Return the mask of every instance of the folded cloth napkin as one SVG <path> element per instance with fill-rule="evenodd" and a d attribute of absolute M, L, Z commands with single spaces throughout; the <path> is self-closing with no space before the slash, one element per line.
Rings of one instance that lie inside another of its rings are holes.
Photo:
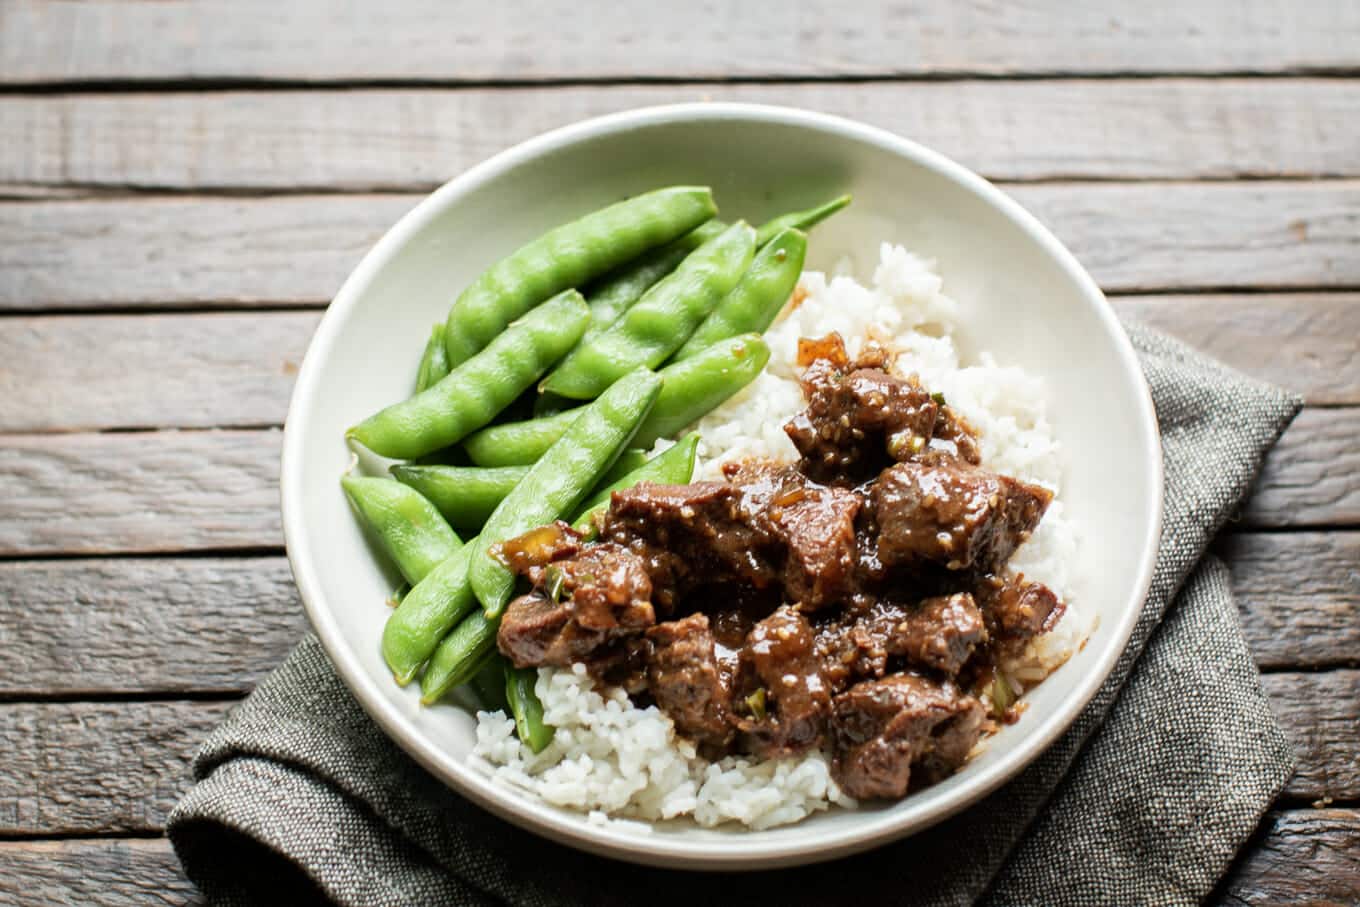
<path fill-rule="evenodd" d="M 1128 327 L 1152 390 L 1161 428 L 1166 481 L 1164 530 L 1154 578 L 1131 641 L 1106 683 L 1064 736 L 1010 783 L 965 812 L 908 839 L 828 865 L 746 874 L 703 874 L 640 867 L 586 855 L 520 830 L 474 807 L 425 772 L 384 736 L 339 681 L 318 642 L 311 636 L 214 732 L 193 761 L 196 783 L 170 816 L 167 831 L 186 870 L 212 904 L 334 902 L 346 905 L 506 904 L 524 906 L 730 903 L 746 898 L 793 905 L 844 901 L 846 879 L 854 878 L 855 898 L 890 904 L 984 904 L 1196 903 L 1208 893 L 1292 771 L 1292 752 L 1268 706 L 1240 631 L 1224 567 L 1205 551 L 1214 534 L 1244 498 L 1264 455 L 1301 407 L 1296 397 L 1245 377 L 1149 329 Z"/>

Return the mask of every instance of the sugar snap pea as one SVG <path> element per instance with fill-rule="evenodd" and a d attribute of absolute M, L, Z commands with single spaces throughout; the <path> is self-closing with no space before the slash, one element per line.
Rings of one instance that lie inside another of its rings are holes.
<path fill-rule="evenodd" d="M 400 464 L 392 467 L 391 472 L 398 482 L 411 487 L 431 503 L 452 526 L 474 532 L 479 530 L 500 502 L 528 473 L 529 465 L 493 467 L 465 467 L 441 465 L 422 465 Z M 635 449 L 625 450 L 603 481 L 610 481 L 647 463 L 646 452 Z"/>
<path fill-rule="evenodd" d="M 660 248 L 646 254 L 606 275 L 587 289 L 586 298 L 591 307 L 592 320 L 583 338 L 587 340 L 607 329 L 649 289 L 672 272 L 692 252 L 705 243 L 719 236 L 727 225 L 717 220 L 710 220 L 689 233 Z"/>
<path fill-rule="evenodd" d="M 685 234 L 713 216 L 716 210 L 709 188 L 677 186 L 658 190 L 611 205 L 541 235 L 485 271 L 462 292 L 452 306 L 446 319 L 445 344 L 450 367 L 460 365 L 493 340 L 512 322 L 549 297 L 571 287 L 577 287 L 648 250 Z"/>
<path fill-rule="evenodd" d="M 461 546 L 460 539 L 434 505 L 414 489 L 385 478 L 346 475 L 341 478 L 342 487 L 367 533 L 393 561 L 408 582 L 416 584 Z"/>
<path fill-rule="evenodd" d="M 661 377 L 642 367 L 618 380 L 585 409 L 557 443 L 544 454 L 487 520 L 469 563 L 470 584 L 488 616 L 501 614 L 513 590 L 514 577 L 510 570 L 493 556 L 490 547 L 571 513 L 618 458 L 653 405 L 663 386 Z"/>
<path fill-rule="evenodd" d="M 473 433 L 464 439 L 463 446 L 471 460 L 479 466 L 490 467 L 532 464 L 561 437 L 582 412 L 581 406 L 557 414 L 523 421 L 490 426 Z"/>
<path fill-rule="evenodd" d="M 533 668 L 521 669 L 507 664 L 505 668 L 505 695 L 515 723 L 518 738 L 535 753 L 541 752 L 553 739 L 554 731 L 543 721 L 543 707 L 534 690 L 539 671 Z"/>
<path fill-rule="evenodd" d="M 442 322 L 434 325 L 421 358 L 418 369 L 415 389 L 418 394 L 439 381 L 449 373 L 449 367 L 444 342 L 444 326 Z"/>
<path fill-rule="evenodd" d="M 699 437 L 698 433 L 690 433 L 668 449 L 610 482 L 602 482 L 600 488 L 589 496 L 573 521 L 573 528 L 580 532 L 587 533 L 591 531 L 594 516 L 608 506 L 613 492 L 631 487 L 645 481 L 663 484 L 683 484 L 689 482 L 692 476 Z"/>
<path fill-rule="evenodd" d="M 757 245 L 763 246 L 784 229 L 793 228 L 806 231 L 851 203 L 853 197 L 847 193 L 822 204 L 808 209 L 788 213 L 777 217 L 761 225 L 757 234 Z"/>
<path fill-rule="evenodd" d="M 656 367 L 679 348 L 719 301 L 730 292 L 750 264 L 754 251 L 755 230 L 740 221 L 686 257 L 673 273 L 652 287 L 608 329 L 576 347 L 542 383 L 541 390 L 579 399 L 589 399 L 638 366 Z"/>
<path fill-rule="evenodd" d="M 430 657 L 442 638 L 466 615 L 475 608 L 476 602 L 468 581 L 468 567 L 470 558 L 477 546 L 475 540 L 458 550 L 413 586 L 399 605 L 390 615 L 384 628 L 381 647 L 384 659 L 399 685 L 407 684 Z"/>
<path fill-rule="evenodd" d="M 474 608 L 472 613 L 468 614 L 440 641 L 430 657 L 425 671 L 421 677 L 421 702 L 426 705 L 434 704 L 450 690 L 471 680 L 489 653 L 495 649 L 499 618 L 489 618 L 479 609 Z"/>
<path fill-rule="evenodd" d="M 638 446 L 650 445 L 660 438 L 669 437 L 696 421 L 755 380 L 770 359 L 769 347 L 759 334 L 744 334 L 721 341 L 683 361 L 672 364 L 659 372 L 664 382 L 657 404 L 639 429 L 636 438 Z"/>
<path fill-rule="evenodd" d="M 428 499 L 454 527 L 471 531 L 478 530 L 500 502 L 528 472 L 528 465 L 488 468 L 439 465 L 423 465 L 401 464 L 390 468 L 396 480 L 415 489 Z"/>
<path fill-rule="evenodd" d="M 571 289 L 542 304 L 509 327 L 480 352 L 456 367 L 438 383 L 409 399 L 386 408 L 349 430 L 346 434 L 374 452 L 392 458 L 415 458 L 449 445 L 491 421 L 576 343 L 589 320 L 589 310 L 580 294 Z"/>
<path fill-rule="evenodd" d="M 677 362 L 693 356 L 703 349 L 722 339 L 750 332 L 761 334 L 768 328 L 790 297 L 801 275 L 807 247 L 806 234 L 794 228 L 785 228 L 762 247 L 737 285 L 714 309 L 674 355 L 672 361 Z"/>

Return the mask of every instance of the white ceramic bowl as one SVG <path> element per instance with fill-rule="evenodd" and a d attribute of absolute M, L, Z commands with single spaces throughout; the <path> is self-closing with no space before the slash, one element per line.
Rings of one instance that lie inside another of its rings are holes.
<path fill-rule="evenodd" d="M 639 110 L 585 122 L 522 143 L 450 181 L 401 219 L 365 257 L 328 308 L 306 355 L 288 413 L 281 476 L 283 517 L 288 554 L 308 615 L 335 666 L 366 710 L 402 748 L 457 791 L 514 823 L 567 844 L 627 860 L 686 868 L 750 869 L 825 860 L 920 831 L 970 804 L 1014 775 L 1062 733 L 1101 684 L 1125 645 L 1148 586 L 1160 531 L 1161 461 L 1154 411 L 1133 351 L 1099 289 L 1067 250 L 1029 214 L 988 182 L 940 155 L 894 135 L 845 120 L 791 109 L 727 104 L 699 104 Z M 350 458 L 342 432 L 366 415 L 407 395 L 430 324 L 443 318 L 455 295 L 483 268 L 546 229 L 631 194 L 674 183 L 711 185 L 726 217 L 741 215 L 754 222 L 849 190 L 855 203 L 814 231 L 808 267 L 825 268 L 847 255 L 867 279 L 886 239 L 935 259 L 973 345 L 1047 378 L 1054 428 L 1067 453 L 1064 499 L 1081 535 L 1077 588 L 1083 606 L 1100 620 L 1087 645 L 1029 697 L 1029 710 L 952 778 L 892 804 L 821 813 L 799 824 L 766 831 L 706 830 L 689 823 L 658 826 L 650 835 L 589 824 L 581 814 L 558 810 L 491 783 L 464 763 L 474 740 L 474 717 L 453 704 L 421 709 L 415 688 L 397 689 L 378 652 L 387 596 L 394 584 L 366 545 L 337 482 Z"/>

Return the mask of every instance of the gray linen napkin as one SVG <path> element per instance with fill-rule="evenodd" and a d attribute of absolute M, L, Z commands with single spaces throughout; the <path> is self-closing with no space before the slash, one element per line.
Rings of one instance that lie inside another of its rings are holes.
<path fill-rule="evenodd" d="M 193 762 L 196 784 L 171 814 L 167 830 L 187 872 L 212 903 L 233 904 L 331 899 L 343 905 L 504 904 L 526 906 L 728 903 L 757 898 L 788 904 L 826 904 L 844 900 L 846 878 L 854 876 L 857 896 L 891 904 L 986 904 L 1195 903 L 1207 894 L 1292 772 L 1292 752 L 1268 706 L 1240 630 L 1222 564 L 1205 554 L 1209 541 L 1245 496 L 1264 455 L 1300 408 L 1297 398 L 1236 373 L 1153 331 L 1130 326 L 1155 402 L 1163 435 L 1166 493 L 1162 546 L 1150 592 L 1130 643 L 1110 677 L 1070 730 L 1016 779 L 964 813 L 909 839 L 832 864 L 752 874 L 705 874 L 643 868 L 586 855 L 523 832 L 467 803 L 417 766 L 372 723 L 337 678 L 318 642 L 311 636 L 212 734 Z"/>

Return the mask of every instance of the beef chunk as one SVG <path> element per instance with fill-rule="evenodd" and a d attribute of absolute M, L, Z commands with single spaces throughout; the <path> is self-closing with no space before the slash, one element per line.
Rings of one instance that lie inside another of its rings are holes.
<path fill-rule="evenodd" d="M 852 593 L 856 560 L 855 521 L 864 501 L 853 491 L 814 484 L 793 468 L 772 464 L 750 463 L 726 470 L 732 483 L 741 489 L 740 511 L 744 520 L 768 539 L 767 548 L 783 551 L 782 568 L 779 573 L 788 600 L 801 603 L 805 610 L 844 600 Z"/>
<path fill-rule="evenodd" d="M 904 460 L 923 449 L 936 424 L 939 406 L 915 379 L 900 379 L 883 370 L 887 357 L 875 348 L 855 363 L 846 362 L 838 336 L 830 349 L 824 347 L 829 338 L 814 342 L 817 356 L 804 371 L 801 380 L 808 406 L 784 427 L 802 457 L 799 468 L 807 475 L 820 482 L 858 482 L 871 477 L 888 462 Z"/>
<path fill-rule="evenodd" d="M 854 680 L 882 677 L 889 671 L 889 658 L 900 657 L 914 667 L 938 671 L 951 677 L 957 674 L 976 649 L 988 639 L 983 616 L 968 593 L 932 597 L 912 606 L 881 600 L 818 629 L 817 649 L 824 676 L 833 690 L 841 691 Z"/>
<path fill-rule="evenodd" d="M 565 666 L 584 659 L 608 640 L 608 632 L 585 629 L 573 620 L 572 610 L 567 602 L 556 602 L 538 593 L 531 593 L 512 600 L 503 614 L 497 636 L 498 649 L 518 667 L 531 667 L 543 665 Z"/>
<path fill-rule="evenodd" d="M 880 680 L 866 681 L 835 697 L 832 721 L 835 738 L 833 774 L 844 791 L 852 797 L 863 799 L 902 797 L 911 783 L 913 765 L 919 766 L 926 781 L 960 767 L 979 737 L 984 713 L 977 699 L 964 694 L 951 682 L 939 683 L 914 674 L 895 674 Z"/>
<path fill-rule="evenodd" d="M 626 549 L 613 543 L 588 546 L 571 556 L 545 564 L 535 562 L 524 568 L 536 590 L 513 601 L 504 613 L 497 637 L 500 650 L 518 666 L 565 665 L 587 659 L 596 649 L 617 638 L 638 633 L 656 622 L 650 599 L 652 588 L 643 561 Z"/>
<path fill-rule="evenodd" d="M 647 664 L 647 686 L 656 702 L 674 722 L 679 732 L 701 744 L 724 747 L 735 734 L 729 707 L 730 691 L 724 682 L 716 658 L 714 641 L 706 614 L 696 613 L 681 620 L 659 624 L 646 632 L 652 653 Z"/>
<path fill-rule="evenodd" d="M 1022 644 L 1033 637 L 1049 630 L 1061 617 L 1065 606 L 1048 587 L 1042 584 L 1026 581 L 1022 575 L 1006 577 L 987 576 L 978 582 L 974 590 L 990 633 L 1000 643 Z"/>
<path fill-rule="evenodd" d="M 741 511 L 741 489 L 725 482 L 701 482 L 685 485 L 661 485 L 645 482 L 613 494 L 600 536 L 627 545 L 643 558 L 658 593 L 657 604 L 669 607 L 677 595 L 701 583 L 737 579 L 763 589 L 776 579 L 769 555 L 770 540 L 763 531 L 751 525 Z"/>
<path fill-rule="evenodd" d="M 877 556 L 883 565 L 896 566 L 931 561 L 942 564 L 951 570 L 972 569 L 983 572 L 997 571 L 1037 526 L 1053 495 L 1047 489 L 955 462 L 928 463 L 904 462 L 886 469 L 872 488 L 871 504 L 877 529 Z"/>
<path fill-rule="evenodd" d="M 953 457 L 973 465 L 981 464 L 981 451 L 975 431 L 968 423 L 949 406 L 941 404 L 927 450 L 932 453 Z"/>
<path fill-rule="evenodd" d="M 738 721 L 747 749 L 764 759 L 799 754 L 817 745 L 822 741 L 830 711 L 830 691 L 822 675 L 814 644 L 813 631 L 806 618 L 795 609 L 785 605 L 753 627 L 741 652 L 742 692 L 747 695 L 743 707 L 751 718 Z"/>
<path fill-rule="evenodd" d="M 891 654 L 904 656 L 914 664 L 950 675 L 956 674 L 978 645 L 988 639 L 983 618 L 971 595 L 962 593 L 926 599 L 894 628 L 895 632 L 889 636 L 888 649 Z"/>

